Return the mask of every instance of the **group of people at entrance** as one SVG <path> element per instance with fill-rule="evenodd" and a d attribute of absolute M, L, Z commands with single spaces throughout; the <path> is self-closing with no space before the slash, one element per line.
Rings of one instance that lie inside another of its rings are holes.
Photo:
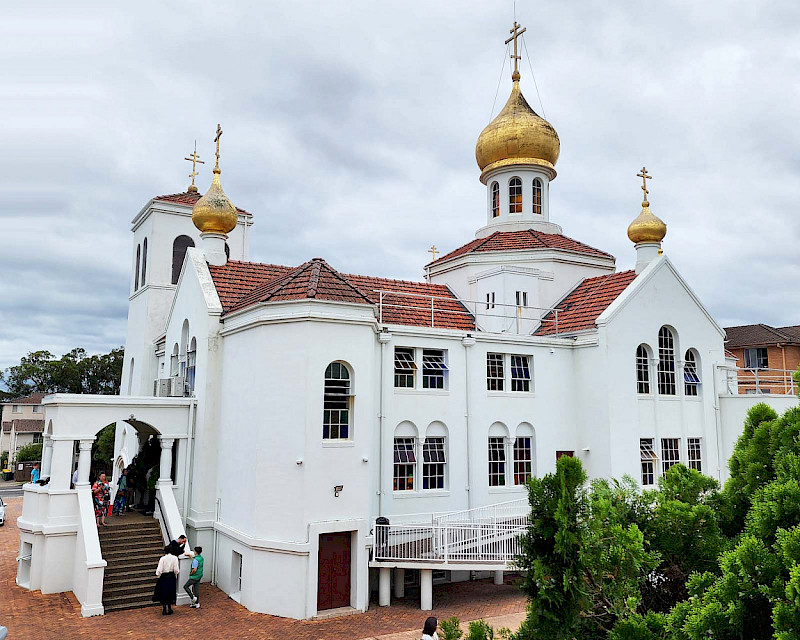
<path fill-rule="evenodd" d="M 156 572 L 157 579 L 152 601 L 162 603 L 162 615 L 169 615 L 173 613 L 172 606 L 176 604 L 177 596 L 177 579 L 180 572 L 178 558 L 182 556 L 188 556 L 192 558 L 190 576 L 184 587 L 191 601 L 190 608 L 200 608 L 199 597 L 199 585 L 203 575 L 204 560 L 202 554 L 202 547 L 198 546 L 192 551 L 185 551 L 187 540 L 186 535 L 181 535 L 164 548 L 164 555 L 160 558 Z"/>
<path fill-rule="evenodd" d="M 96 480 L 92 486 L 92 493 L 95 516 L 97 522 L 97 526 L 107 526 L 105 522 L 105 518 L 108 514 L 110 506 L 111 487 L 108 481 L 105 473 L 100 473 Z M 125 513 L 131 488 L 128 483 L 128 467 L 122 471 L 118 480 L 117 489 L 112 511 L 112 515 L 117 515 L 121 516 Z M 73 475 L 73 484 L 77 482 L 77 468 Z"/>

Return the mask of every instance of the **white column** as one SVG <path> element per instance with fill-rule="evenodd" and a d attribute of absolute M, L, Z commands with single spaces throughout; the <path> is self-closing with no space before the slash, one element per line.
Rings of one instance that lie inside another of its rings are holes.
<path fill-rule="evenodd" d="M 166 438 L 160 437 L 161 453 L 159 475 L 159 482 L 172 482 L 171 476 L 172 466 L 172 450 L 174 442 L 174 438 Z"/>
<path fill-rule="evenodd" d="M 78 484 L 89 484 L 89 477 L 91 462 L 91 453 L 93 441 L 95 439 L 81 439 L 79 445 L 78 476 Z"/>
<path fill-rule="evenodd" d="M 421 601 L 421 611 L 428 611 L 432 610 L 432 569 L 424 569 L 420 571 Z"/>
<path fill-rule="evenodd" d="M 637 258 L 635 269 L 637 274 L 644 270 L 652 260 L 659 256 L 661 250 L 661 246 L 660 242 L 642 242 L 634 245 L 636 250 Z"/>
<path fill-rule="evenodd" d="M 49 434 L 45 434 L 42 460 L 41 475 L 42 478 L 50 477 L 51 473 L 53 450 L 53 443 Z"/>
<path fill-rule="evenodd" d="M 394 568 L 394 596 L 397 598 L 404 598 L 405 569 L 401 568 Z"/>
<path fill-rule="evenodd" d="M 225 243 L 228 237 L 226 234 L 209 232 L 201 233 L 202 245 L 205 258 L 209 264 L 217 266 L 224 266 L 227 262 L 227 257 L 225 251 Z"/>
<path fill-rule="evenodd" d="M 379 606 L 390 606 L 391 588 L 391 569 L 387 567 L 381 567 L 379 570 Z"/>
<path fill-rule="evenodd" d="M 501 585 L 504 583 L 503 580 L 503 573 L 505 573 L 501 570 L 499 571 L 495 571 L 493 572 L 494 582 L 495 585 Z"/>

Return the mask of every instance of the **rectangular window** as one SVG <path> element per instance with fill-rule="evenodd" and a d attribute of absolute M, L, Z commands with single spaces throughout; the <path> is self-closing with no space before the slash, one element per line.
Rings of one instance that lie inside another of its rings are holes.
<path fill-rule="evenodd" d="M 531 389 L 531 380 L 529 360 L 529 356 L 523 355 L 511 355 L 511 391 L 520 392 L 529 392 Z"/>
<path fill-rule="evenodd" d="M 12 413 L 22 413 L 22 409 L 21 405 L 12 405 Z"/>
<path fill-rule="evenodd" d="M 528 481 L 532 474 L 532 446 L 530 437 L 516 437 L 514 444 L 514 485 L 521 485 Z"/>
<path fill-rule="evenodd" d="M 33 413 L 41 413 L 43 408 L 42 407 L 41 405 L 33 405 L 32 408 Z"/>
<path fill-rule="evenodd" d="M 495 308 L 495 294 L 496 293 L 492 292 L 486 294 L 486 310 L 492 309 Z"/>
<path fill-rule="evenodd" d="M 655 484 L 655 472 L 657 461 L 657 455 L 654 449 L 653 438 L 642 438 L 640 442 L 641 470 L 641 482 L 644 487 Z"/>
<path fill-rule="evenodd" d="M 692 360 L 687 360 L 684 365 L 685 396 L 698 397 L 698 389 L 700 381 L 697 371 L 696 361 Z"/>
<path fill-rule="evenodd" d="M 195 385 L 196 361 L 196 350 L 191 350 L 187 352 L 187 360 L 188 364 L 187 371 L 187 377 L 186 381 L 189 391 L 194 391 Z"/>
<path fill-rule="evenodd" d="M 506 463 L 505 442 L 503 437 L 489 437 L 488 442 L 489 482 L 489 486 L 493 487 L 506 485 Z"/>
<path fill-rule="evenodd" d="M 516 291 L 516 305 L 519 307 L 527 307 L 528 303 L 527 292 L 525 291 Z"/>
<path fill-rule="evenodd" d="M 687 442 L 688 448 L 688 467 L 702 473 L 701 438 L 694 437 L 696 438 L 688 438 Z"/>
<path fill-rule="evenodd" d="M 33 443 L 41 443 L 43 440 L 43 436 L 41 433 L 37 433 L 33 435 Z"/>
<path fill-rule="evenodd" d="M 415 443 L 415 438 L 412 437 L 394 438 L 394 491 L 410 491 L 414 489 L 414 473 L 416 466 Z"/>
<path fill-rule="evenodd" d="M 574 451 L 568 451 L 563 450 L 559 451 L 556 451 L 556 461 L 557 461 L 562 457 L 574 457 Z"/>
<path fill-rule="evenodd" d="M 428 389 L 446 389 L 445 381 L 448 368 L 445 361 L 445 351 L 441 350 L 423 349 L 423 359 L 422 374 L 423 388 Z"/>
<path fill-rule="evenodd" d="M 445 467 L 446 463 L 445 446 L 445 437 L 429 437 L 425 439 L 423 447 L 423 489 L 443 489 L 445 485 Z"/>
<path fill-rule="evenodd" d="M 417 369 L 415 361 L 414 348 L 399 347 L 395 347 L 395 361 L 394 386 L 397 388 L 415 388 L 415 374 Z"/>
<path fill-rule="evenodd" d="M 744 350 L 744 358 L 745 368 L 760 369 L 764 369 L 768 368 L 768 349 L 763 347 L 761 348 L 749 348 Z"/>
<path fill-rule="evenodd" d="M 487 390 L 492 391 L 504 391 L 504 355 L 496 353 L 487 353 Z"/>
<path fill-rule="evenodd" d="M 662 458 L 662 474 L 666 474 L 669 468 L 680 462 L 680 454 L 679 439 L 675 438 L 661 438 Z"/>

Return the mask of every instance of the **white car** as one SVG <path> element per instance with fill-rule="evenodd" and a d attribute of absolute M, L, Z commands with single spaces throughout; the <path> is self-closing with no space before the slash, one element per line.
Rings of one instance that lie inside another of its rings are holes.
<path fill-rule="evenodd" d="M 6 507 L 1 497 L 0 498 L 0 526 L 4 526 L 5 522 Z"/>

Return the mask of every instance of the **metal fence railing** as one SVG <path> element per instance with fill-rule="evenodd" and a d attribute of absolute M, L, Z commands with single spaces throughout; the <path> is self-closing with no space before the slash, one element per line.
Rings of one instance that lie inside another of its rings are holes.
<path fill-rule="evenodd" d="M 501 523 L 524 527 L 529 523 L 530 505 L 527 497 L 516 500 L 465 510 L 437 514 L 433 515 L 432 522 L 435 526 L 454 523 Z"/>
<path fill-rule="evenodd" d="M 793 376 L 793 371 L 789 370 L 762 368 L 735 368 L 731 367 L 726 369 L 727 373 L 727 393 L 732 395 L 755 394 L 786 395 L 798 395 L 798 385 Z"/>

